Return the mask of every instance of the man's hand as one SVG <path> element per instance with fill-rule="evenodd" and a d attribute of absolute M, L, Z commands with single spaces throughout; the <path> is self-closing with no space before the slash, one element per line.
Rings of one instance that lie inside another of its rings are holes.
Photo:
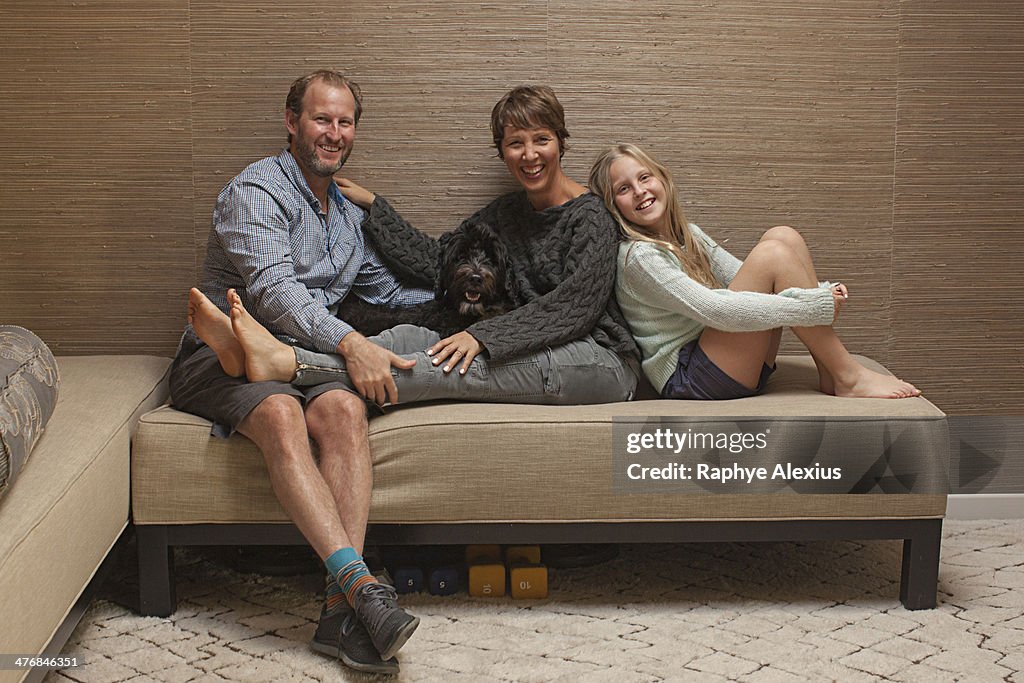
<path fill-rule="evenodd" d="M 387 402 L 394 404 L 398 404 L 398 393 L 390 368 L 409 369 L 415 365 L 415 359 L 405 359 L 371 342 L 359 333 L 353 331 L 346 335 L 338 347 L 338 352 L 345 358 L 348 372 L 354 386 L 364 398 L 380 406 Z"/>
<path fill-rule="evenodd" d="M 375 199 L 375 194 L 346 178 L 335 178 L 335 182 L 344 196 L 351 201 L 365 210 L 369 209 Z"/>
<path fill-rule="evenodd" d="M 462 363 L 459 372 L 460 376 L 467 372 L 474 358 L 483 351 L 484 347 L 476 338 L 466 331 L 462 331 L 439 341 L 427 350 L 427 354 L 433 357 L 432 363 L 436 366 L 448 359 L 442 370 L 446 373 L 450 372 L 461 359 Z"/>

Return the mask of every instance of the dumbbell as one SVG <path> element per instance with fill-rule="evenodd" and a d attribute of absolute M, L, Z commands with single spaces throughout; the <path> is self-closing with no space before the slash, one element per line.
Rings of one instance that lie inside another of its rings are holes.
<path fill-rule="evenodd" d="M 519 599 L 535 599 L 548 597 L 548 577 L 547 568 L 541 564 L 541 551 L 539 545 L 529 546 L 511 546 L 505 550 L 506 560 L 510 567 L 510 585 L 512 597 Z"/>
<path fill-rule="evenodd" d="M 510 575 L 511 593 L 513 598 L 522 599 L 533 599 L 546 598 L 548 594 L 548 575 L 547 568 L 540 564 L 524 564 L 512 567 Z"/>
<path fill-rule="evenodd" d="M 496 544 L 486 545 L 470 545 L 466 547 L 465 558 L 468 569 L 468 591 L 471 596 L 478 597 L 500 597 L 506 594 L 506 572 L 505 567 L 502 563 L 502 553 L 501 546 Z"/>
<path fill-rule="evenodd" d="M 423 591 L 424 581 L 423 571 L 417 567 L 399 567 L 395 569 L 393 578 L 396 592 L 402 594 L 419 592 Z"/>
<path fill-rule="evenodd" d="M 507 547 L 505 551 L 505 561 L 508 566 L 520 564 L 540 564 L 541 560 L 541 550 L 539 545 L 520 545 Z"/>
<path fill-rule="evenodd" d="M 430 594 L 442 596 L 455 594 L 461 589 L 460 568 L 456 566 L 444 566 L 432 569 L 429 574 L 428 590 Z"/>

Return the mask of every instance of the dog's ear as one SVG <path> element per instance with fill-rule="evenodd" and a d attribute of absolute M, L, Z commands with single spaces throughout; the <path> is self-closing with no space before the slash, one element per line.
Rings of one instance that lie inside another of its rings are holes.
<path fill-rule="evenodd" d="M 463 240 L 459 230 L 446 233 L 439 238 L 439 261 L 437 265 L 434 284 L 435 298 L 442 299 L 446 293 L 446 283 L 451 282 L 451 270 L 455 256 L 461 248 Z"/>
<path fill-rule="evenodd" d="M 495 264 L 502 274 L 502 278 L 505 296 L 514 305 L 519 305 L 520 301 L 519 287 L 515 274 L 515 268 L 504 241 L 488 225 L 481 225 L 481 236 L 487 246 L 487 250 Z"/>

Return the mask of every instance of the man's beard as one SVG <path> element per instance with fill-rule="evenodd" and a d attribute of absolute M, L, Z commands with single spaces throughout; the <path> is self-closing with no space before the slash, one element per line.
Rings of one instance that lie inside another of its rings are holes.
<path fill-rule="evenodd" d="M 325 164 L 317 155 L 315 141 L 311 143 L 299 146 L 298 152 L 299 152 L 301 159 L 310 171 L 321 177 L 331 177 L 340 170 L 347 160 L 351 152 L 351 147 L 342 149 L 342 156 L 336 164 Z"/>

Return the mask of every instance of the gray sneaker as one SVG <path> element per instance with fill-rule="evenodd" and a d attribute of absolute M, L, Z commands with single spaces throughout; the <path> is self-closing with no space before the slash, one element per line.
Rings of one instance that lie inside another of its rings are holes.
<path fill-rule="evenodd" d="M 397 593 L 392 587 L 377 583 L 369 583 L 360 588 L 356 593 L 354 610 L 365 626 L 382 659 L 389 659 L 406 643 L 419 624 L 419 618 L 412 616 L 397 606 Z"/>
<path fill-rule="evenodd" d="M 370 638 L 369 633 L 351 608 L 347 604 L 335 614 L 326 614 L 326 608 L 322 609 L 318 625 L 310 646 L 315 651 L 339 659 L 350 668 L 358 671 L 370 673 L 393 674 L 399 673 L 399 665 L 396 657 L 382 658 Z"/>

